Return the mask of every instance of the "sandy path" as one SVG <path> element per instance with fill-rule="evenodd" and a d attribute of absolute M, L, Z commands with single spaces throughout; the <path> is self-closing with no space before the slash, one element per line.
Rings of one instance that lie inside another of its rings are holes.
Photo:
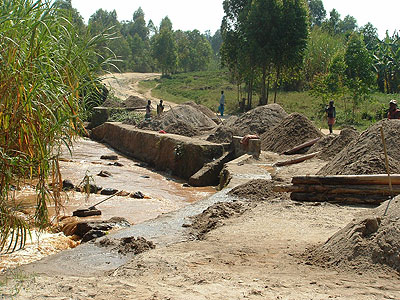
<path fill-rule="evenodd" d="M 135 96 L 149 100 L 152 100 L 152 104 L 154 107 L 158 104 L 160 99 L 153 97 L 151 93 L 152 89 L 147 90 L 143 92 L 139 87 L 140 81 L 149 80 L 160 78 L 161 74 L 157 73 L 114 73 L 105 75 L 103 81 L 107 87 L 111 89 L 112 93 L 117 97 L 124 100 L 130 96 Z M 165 110 L 169 110 L 169 106 L 176 106 L 177 104 L 172 102 L 164 101 L 165 106 Z"/>

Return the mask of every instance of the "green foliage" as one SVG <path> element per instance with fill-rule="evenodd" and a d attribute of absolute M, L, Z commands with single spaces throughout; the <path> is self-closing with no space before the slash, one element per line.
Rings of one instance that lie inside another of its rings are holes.
<path fill-rule="evenodd" d="M 104 36 L 89 37 L 80 35 L 79 30 L 65 18 L 65 11 L 59 10 L 48 1 L 10 0 L 2 1 L 0 13 L 0 93 L 1 97 L 0 122 L 0 192 L 0 250 L 6 249 L 12 250 L 24 245 L 28 232 L 29 224 L 18 214 L 12 190 L 13 184 L 18 185 L 27 181 L 35 187 L 37 203 L 34 220 L 35 224 L 41 228 L 48 224 L 47 204 L 53 199 L 58 212 L 60 201 L 61 177 L 58 164 L 59 147 L 63 144 L 70 145 L 71 141 L 83 129 L 80 119 L 87 97 L 81 94 L 82 89 L 93 85 L 96 79 L 95 73 L 101 70 L 101 63 L 94 60 L 96 43 L 104 42 Z M 52 189 L 49 188 L 48 181 L 52 182 Z"/>
<path fill-rule="evenodd" d="M 322 21 L 325 19 L 326 15 L 326 11 L 323 5 L 323 4 L 322 0 L 308 0 L 308 4 L 310 15 L 310 21 L 312 26 L 320 26 L 322 25 Z"/>

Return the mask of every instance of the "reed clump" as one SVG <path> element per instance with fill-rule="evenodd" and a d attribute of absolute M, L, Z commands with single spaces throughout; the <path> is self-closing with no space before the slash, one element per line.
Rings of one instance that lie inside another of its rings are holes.
<path fill-rule="evenodd" d="M 59 208 L 60 202 L 61 177 L 59 172 L 58 157 L 61 144 L 71 145 L 72 140 L 83 130 L 81 119 L 87 99 L 83 95 L 82 91 L 96 84 L 96 77 L 104 60 L 100 63 L 94 49 L 96 44 L 104 41 L 105 37 L 100 35 L 95 37 L 79 34 L 74 28 L 63 11 L 50 1 L 12 0 L 0 0 L 0 175 L 0 250 L 11 251 L 23 246 L 29 233 L 29 221 L 21 217 L 13 199 L 12 189 L 22 183 L 29 183 L 35 186 L 37 197 L 36 212 L 32 222 L 41 229 L 49 223 L 47 205 L 51 200 Z"/>

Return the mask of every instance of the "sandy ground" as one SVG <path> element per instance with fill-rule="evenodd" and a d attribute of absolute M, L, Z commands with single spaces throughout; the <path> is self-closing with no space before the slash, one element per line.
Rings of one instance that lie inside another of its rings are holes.
<path fill-rule="evenodd" d="M 150 300 L 207 299 L 374 299 L 400 299 L 400 276 L 394 272 L 382 271 L 374 271 L 363 273 L 333 269 L 326 269 L 305 263 L 304 257 L 308 248 L 323 243 L 334 233 L 345 226 L 357 214 L 370 208 L 310 203 L 306 204 L 293 202 L 285 194 L 275 199 L 260 202 L 242 215 L 224 221 L 224 225 L 208 233 L 203 240 L 192 240 L 161 247 L 138 255 L 129 262 L 115 270 L 95 277 L 67 276 L 33 275 L 14 273 L 10 274 L 7 283 L 3 277 L 0 282 L 1 299 L 146 299 Z M 287 183 L 293 175 L 314 174 L 325 162 L 314 159 L 303 163 L 280 168 L 275 171 L 273 178 Z M 281 158 L 272 154 L 264 154 L 261 160 L 250 162 L 256 166 L 266 166 Z"/>

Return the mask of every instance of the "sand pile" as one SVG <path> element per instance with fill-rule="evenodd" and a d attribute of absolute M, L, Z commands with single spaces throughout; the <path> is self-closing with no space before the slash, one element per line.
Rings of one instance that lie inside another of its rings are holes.
<path fill-rule="evenodd" d="M 277 197 L 281 193 L 274 192 L 273 189 L 274 185 L 273 181 L 261 179 L 255 179 L 234 188 L 227 194 L 238 197 L 244 200 L 257 201 L 261 201 L 266 200 L 272 197 Z"/>
<path fill-rule="evenodd" d="M 383 216 L 388 203 L 387 201 L 377 208 L 367 212 L 357 218 L 335 234 L 324 244 L 306 254 L 310 262 L 326 266 L 353 269 L 360 271 L 366 271 L 375 268 L 389 267 L 400 273 L 400 198 L 396 197 L 390 204 L 387 216 Z"/>
<path fill-rule="evenodd" d="M 400 139 L 398 138 L 400 134 L 400 120 L 384 120 L 377 123 L 366 130 L 349 144 L 339 153 L 325 166 L 317 173 L 320 175 L 340 175 L 363 174 L 384 174 L 386 173 L 384 152 L 381 137 L 380 129 L 383 124 L 389 159 L 389 167 L 392 173 L 400 174 Z"/>
<path fill-rule="evenodd" d="M 261 136 L 261 140 L 262 144 L 261 146 L 262 150 L 270 151 L 278 153 L 282 153 L 289 150 L 298 145 L 316 138 L 322 137 L 323 135 L 320 130 L 316 128 L 312 122 L 303 115 L 298 113 L 292 113 L 275 126 L 266 132 Z"/>
<path fill-rule="evenodd" d="M 248 208 L 248 204 L 238 201 L 232 202 L 219 202 L 209 207 L 201 213 L 197 215 L 192 217 L 192 224 L 185 224 L 184 227 L 190 227 L 190 234 L 194 236 L 197 239 L 203 239 L 206 234 L 212 230 L 223 225 L 223 221 L 229 218 L 243 214 Z"/>
<path fill-rule="evenodd" d="M 117 100 L 109 98 L 103 103 L 103 106 L 108 107 L 118 108 L 145 107 L 147 104 L 147 100 L 144 99 L 137 96 L 129 96 L 125 101 L 121 102 Z"/>
<path fill-rule="evenodd" d="M 336 136 L 332 135 L 328 135 L 323 138 L 310 148 L 308 153 L 312 153 L 318 151 L 322 151 L 317 157 L 324 160 L 331 160 L 341 151 L 354 140 L 360 135 L 355 129 L 350 128 L 346 128 L 342 129 L 340 135 Z"/>
<path fill-rule="evenodd" d="M 215 143 L 228 143 L 232 142 L 233 135 L 233 131 L 230 127 L 224 126 L 219 126 L 215 131 L 214 133 L 210 134 L 206 141 L 209 141 Z"/>
<path fill-rule="evenodd" d="M 191 106 L 194 108 L 195 108 L 203 113 L 211 119 L 217 124 L 219 124 L 221 123 L 221 119 L 217 117 L 216 113 L 207 107 L 203 105 L 198 104 L 194 103 L 196 102 L 190 101 L 182 104 Z"/>
<path fill-rule="evenodd" d="M 243 136 L 247 134 L 256 134 L 260 135 L 276 125 L 283 119 L 288 115 L 281 106 L 277 104 L 267 104 L 269 105 L 260 106 L 253 109 L 247 112 L 234 121 L 232 125 L 231 125 L 235 135 Z"/>
<path fill-rule="evenodd" d="M 199 110 L 189 105 L 179 105 L 165 112 L 160 116 L 154 117 L 149 121 L 142 121 L 138 126 L 139 128 L 157 131 L 162 130 L 166 131 L 167 133 L 171 133 L 182 134 L 187 136 L 191 136 L 198 135 L 201 130 L 208 130 L 214 128 L 217 124 Z"/>

